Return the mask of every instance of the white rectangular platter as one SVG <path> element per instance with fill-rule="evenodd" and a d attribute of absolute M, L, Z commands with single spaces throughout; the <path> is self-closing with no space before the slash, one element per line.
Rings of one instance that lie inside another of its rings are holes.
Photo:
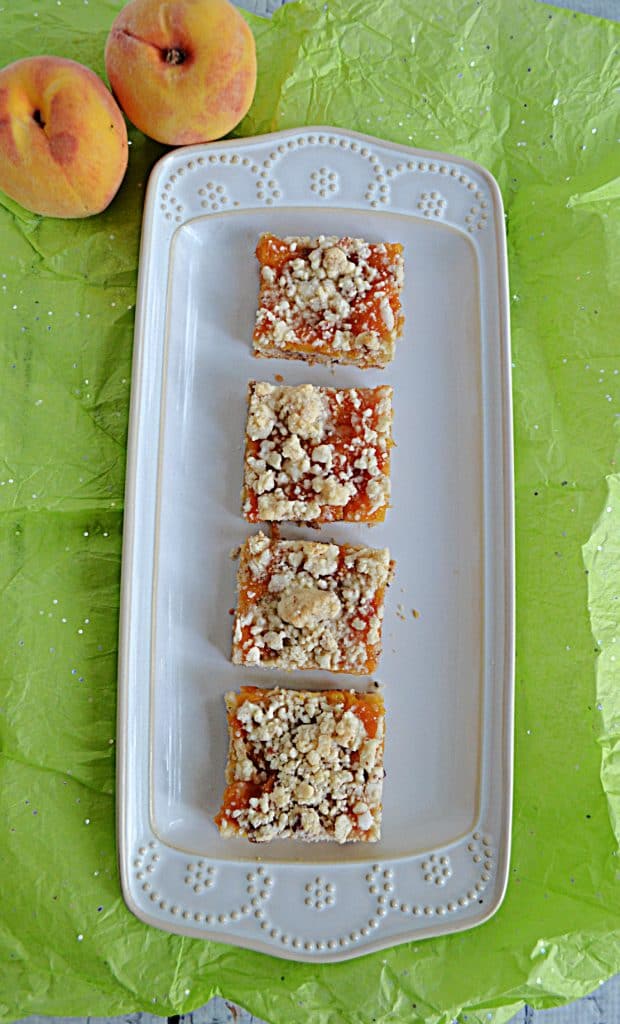
<path fill-rule="evenodd" d="M 341 130 L 310 128 L 178 150 L 160 160 L 150 178 L 144 218 L 136 326 L 123 558 L 118 731 L 118 840 L 123 893 L 128 906 L 143 921 L 177 933 L 219 940 L 293 959 L 320 962 L 341 960 L 409 940 L 465 929 L 486 920 L 501 904 L 508 874 L 512 784 L 513 678 L 513 519 L 510 367 L 505 236 L 500 190 L 486 169 L 457 158 L 397 146 Z M 367 681 L 324 673 L 285 674 L 232 666 L 230 653 L 236 567 L 229 554 L 254 530 L 241 517 L 240 496 L 247 385 L 252 378 L 274 382 L 277 373 L 288 384 L 394 385 L 393 507 L 378 527 L 338 523 L 313 531 L 288 526 L 283 535 L 390 547 L 397 574 L 387 597 L 380 673 L 387 708 L 383 832 L 379 844 L 306 844 L 289 841 L 258 845 L 220 838 L 212 819 L 223 793 L 227 735 L 223 694 L 246 683 L 307 688 L 365 686 Z M 404 331 L 393 364 L 382 372 L 253 358 L 250 344 L 259 283 L 254 248 L 262 231 L 278 234 L 334 234 L 402 242 L 405 250 Z"/>

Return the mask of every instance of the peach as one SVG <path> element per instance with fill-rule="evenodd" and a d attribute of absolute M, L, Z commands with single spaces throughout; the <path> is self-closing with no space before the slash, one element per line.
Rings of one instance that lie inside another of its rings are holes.
<path fill-rule="evenodd" d="M 145 134 L 165 144 L 182 145 L 203 142 L 222 137 L 238 124 L 250 108 L 256 85 L 256 51 L 252 33 L 238 10 L 227 0 L 131 0 L 114 21 L 107 41 L 105 53 L 106 71 L 114 93 L 129 120 Z"/>
<path fill-rule="evenodd" d="M 87 217 L 108 207 L 119 187 L 127 167 L 128 155 L 127 131 L 122 114 L 108 89 L 92 70 L 74 61 L 53 56 L 23 58 L 0 70 L 0 189 L 27 209 L 36 213 L 65 218 Z"/>

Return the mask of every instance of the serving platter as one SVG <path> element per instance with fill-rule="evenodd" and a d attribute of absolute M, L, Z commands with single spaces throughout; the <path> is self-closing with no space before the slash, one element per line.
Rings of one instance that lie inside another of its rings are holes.
<path fill-rule="evenodd" d="M 407 941 L 469 928 L 487 919 L 501 905 L 508 874 L 512 788 L 514 609 L 513 485 L 506 247 L 501 195 L 489 171 L 460 158 L 398 146 L 339 129 L 317 127 L 176 150 L 159 161 L 150 178 L 145 206 L 136 320 L 123 553 L 118 726 L 118 847 L 124 899 L 138 918 L 168 931 L 227 942 L 287 958 L 319 962 L 341 960 Z M 394 385 L 392 507 L 381 525 L 331 524 L 316 530 L 284 526 L 282 536 L 388 546 L 396 563 L 396 578 L 387 596 L 380 673 L 386 705 L 386 767 L 382 838 L 376 845 L 222 840 L 212 820 L 222 797 L 227 746 L 224 692 L 248 683 L 314 688 L 367 686 L 367 680 L 318 672 L 290 674 L 232 666 L 230 652 L 236 566 L 230 555 L 254 529 L 242 519 L 240 505 L 247 384 L 252 379 L 349 387 Z M 261 233 L 347 235 L 402 242 L 405 250 L 404 331 L 394 362 L 383 371 L 252 358 L 251 339 L 258 288 L 255 242 Z"/>

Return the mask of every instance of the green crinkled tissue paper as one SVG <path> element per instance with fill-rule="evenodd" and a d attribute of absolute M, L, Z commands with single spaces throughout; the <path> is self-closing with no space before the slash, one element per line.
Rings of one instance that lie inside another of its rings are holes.
<path fill-rule="evenodd" d="M 116 660 L 124 470 L 140 220 L 147 173 L 164 150 L 131 129 L 130 170 L 117 197 L 105 214 L 81 222 L 38 218 L 0 195 L 0 323 L 2 399 L 0 461 L 2 629 L 0 699 L 0 1017 L 6 1020 L 30 1014 L 107 1015 L 136 1010 L 167 1014 L 191 1011 L 218 991 L 274 1024 L 392 1024 L 507 1021 L 525 1000 L 541 1008 L 579 997 L 620 968 L 619 834 L 620 806 L 620 689 L 619 684 L 620 486 L 616 463 L 620 391 L 618 339 L 618 193 L 617 26 L 526 0 L 304 0 L 282 8 L 270 22 L 251 17 L 261 69 L 255 104 L 238 131 L 245 135 L 308 124 L 329 124 L 480 161 L 498 178 L 506 204 L 510 262 L 514 375 L 517 554 L 516 778 L 512 861 L 507 899 L 493 920 L 477 929 L 329 966 L 297 965 L 223 945 L 172 936 L 142 925 L 123 907 L 116 864 L 114 806 Z M 70 56 L 103 73 L 103 47 L 120 0 L 22 0 L 0 7 L 0 64 L 40 52 Z"/>

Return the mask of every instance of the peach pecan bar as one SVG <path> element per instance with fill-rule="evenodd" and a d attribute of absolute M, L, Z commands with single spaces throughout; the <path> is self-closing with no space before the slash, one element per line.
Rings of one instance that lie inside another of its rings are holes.
<path fill-rule="evenodd" d="M 253 842 L 264 842 L 279 838 L 296 838 L 308 841 L 330 840 L 374 842 L 380 838 L 382 802 L 384 731 L 384 704 L 380 693 L 363 694 L 352 690 L 298 691 L 287 689 L 268 690 L 250 685 L 225 695 L 229 733 L 229 752 L 226 770 L 226 786 L 220 810 L 215 819 L 222 836 L 242 836 Z"/>
<path fill-rule="evenodd" d="M 263 233 L 258 242 L 256 253 L 260 268 L 260 294 L 254 334 L 254 355 L 260 356 L 304 359 L 313 362 L 337 362 L 354 364 L 361 367 L 384 367 L 393 359 L 396 339 L 401 336 L 404 322 L 400 298 L 403 281 L 403 246 L 398 243 L 370 243 L 358 238 L 330 236 L 281 238 Z"/>
<path fill-rule="evenodd" d="M 271 539 L 260 533 L 246 540 L 241 549 L 238 576 L 238 600 L 234 624 L 232 659 L 235 664 L 282 669 L 323 669 L 338 673 L 373 674 L 381 652 L 381 634 L 385 590 L 391 581 L 393 569 L 388 550 L 359 546 Z"/>
<path fill-rule="evenodd" d="M 250 522 L 271 521 L 311 521 L 316 524 L 341 520 L 374 523 L 384 520 L 390 493 L 390 463 L 392 408 L 392 388 L 387 386 L 372 388 L 342 389 L 312 386 L 274 386 L 268 383 L 252 382 L 250 386 L 244 469 L 243 513 Z"/>

